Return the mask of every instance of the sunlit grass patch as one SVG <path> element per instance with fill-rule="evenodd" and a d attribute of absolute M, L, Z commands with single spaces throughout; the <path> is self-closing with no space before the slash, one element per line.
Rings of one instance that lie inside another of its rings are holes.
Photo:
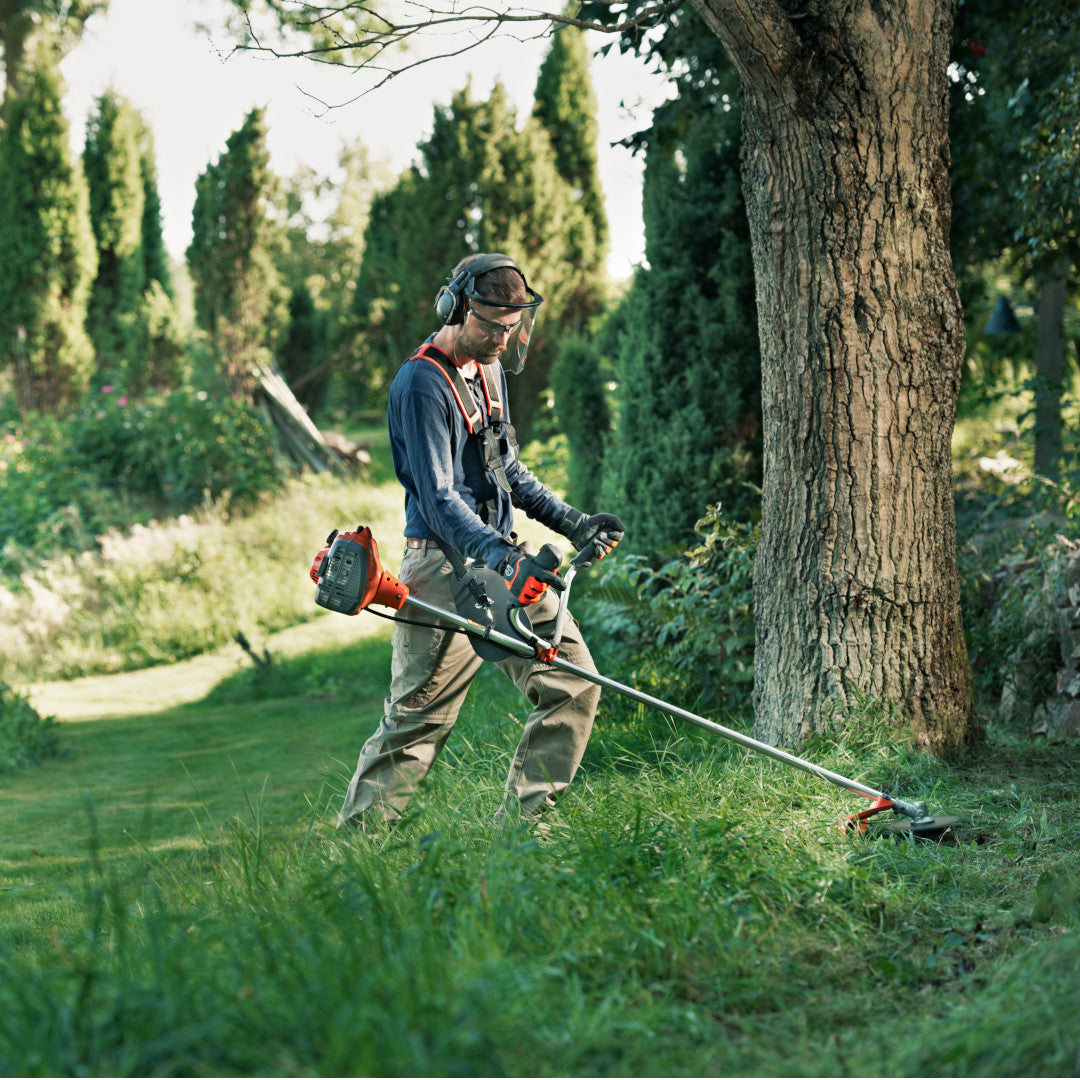
<path fill-rule="evenodd" d="M 374 488 L 361 478 L 347 482 L 322 475 L 296 478 L 245 516 L 226 519 L 213 505 L 199 513 L 102 537 L 100 552 L 61 557 L 26 571 L 19 582 L 9 582 L 0 596 L 6 616 L 0 629 L 0 646 L 10 678 L 23 682 L 131 670 L 193 657 L 231 641 L 238 631 L 253 638 L 301 623 L 314 615 L 313 588 L 307 574 L 313 557 L 331 529 L 366 524 L 388 539 L 383 558 L 392 573 L 401 554 L 389 540 L 401 534 L 401 493 L 396 483 Z"/>

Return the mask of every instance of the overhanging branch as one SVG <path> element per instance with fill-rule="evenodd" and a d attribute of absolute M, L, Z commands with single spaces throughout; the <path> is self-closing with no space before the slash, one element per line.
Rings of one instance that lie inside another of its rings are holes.
<path fill-rule="evenodd" d="M 249 11 L 243 12 L 244 40 L 229 51 L 259 53 L 282 59 L 304 59 L 346 68 L 377 73 L 378 77 L 353 100 L 372 92 L 397 76 L 435 61 L 459 57 L 499 36 L 525 41 L 547 36 L 555 26 L 565 25 L 612 35 L 656 25 L 682 7 L 686 0 L 659 0 L 647 4 L 631 16 L 609 22 L 580 18 L 565 12 L 498 10 L 480 3 L 458 9 L 444 11 L 432 5 L 407 2 L 406 7 L 417 15 L 404 19 L 390 16 L 368 0 L 338 5 L 312 4 L 299 1 L 289 9 L 287 21 L 284 8 L 276 4 L 278 21 L 312 40 L 292 49 L 281 43 L 270 44 L 255 26 Z M 441 39 L 457 39 L 423 55 L 408 52 L 422 39 L 428 43 Z M 613 10 L 625 6 L 625 0 L 599 0 Z M 334 23 L 345 15 L 353 29 L 347 33 Z M 397 64 L 387 61 L 390 52 L 404 50 Z"/>

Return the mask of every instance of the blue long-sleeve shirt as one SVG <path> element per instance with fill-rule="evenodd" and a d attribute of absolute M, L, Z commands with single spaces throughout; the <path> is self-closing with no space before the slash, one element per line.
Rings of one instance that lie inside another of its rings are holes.
<path fill-rule="evenodd" d="M 405 489 L 405 536 L 443 540 L 461 553 L 495 568 L 513 549 L 508 537 L 513 527 L 513 507 L 555 530 L 570 508 L 523 466 L 512 443 L 501 459 L 512 492 L 503 491 L 491 471 L 485 468 L 479 438 L 471 436 L 448 381 L 436 366 L 420 359 L 404 363 L 393 379 L 389 393 L 388 422 L 393 463 L 397 477 Z M 508 421 L 506 375 L 497 368 L 504 421 Z M 495 513 L 486 521 L 480 516 L 484 505 L 493 505 Z M 485 370 L 489 379 L 497 373 L 490 367 Z"/>

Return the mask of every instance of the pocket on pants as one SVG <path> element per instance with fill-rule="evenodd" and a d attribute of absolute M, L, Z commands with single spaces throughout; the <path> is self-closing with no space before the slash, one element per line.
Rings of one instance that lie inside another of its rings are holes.
<path fill-rule="evenodd" d="M 447 631 L 436 628 L 400 623 L 394 628 L 393 647 L 395 655 L 400 651 L 412 657 L 431 656 L 433 663 L 443 644 Z"/>
<path fill-rule="evenodd" d="M 429 704 L 437 691 L 433 683 L 433 675 L 437 669 L 446 634 L 443 630 L 399 623 L 394 632 L 391 680 L 391 701 L 409 710 L 420 710 Z"/>

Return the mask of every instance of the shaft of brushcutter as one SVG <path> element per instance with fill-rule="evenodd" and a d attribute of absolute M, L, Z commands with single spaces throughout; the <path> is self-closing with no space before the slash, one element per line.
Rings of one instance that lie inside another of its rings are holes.
<path fill-rule="evenodd" d="M 588 670 L 556 656 L 551 662 L 553 666 L 580 676 L 666 714 L 679 718 L 733 742 L 830 782 L 840 787 L 873 800 L 885 799 L 899 813 L 913 819 L 924 818 L 927 812 L 925 803 L 911 804 L 770 745 L 622 683 Z"/>
<path fill-rule="evenodd" d="M 927 813 L 926 803 L 921 802 L 912 804 L 850 779 L 832 771 L 629 686 L 556 656 L 545 662 L 664 713 L 681 719 L 738 744 L 872 800 L 885 799 L 896 812 L 913 819 L 923 819 Z M 531 643 L 486 627 L 410 595 L 405 599 L 404 606 L 415 607 L 461 629 L 490 641 L 512 653 L 528 658 L 536 658 L 536 645 L 548 644 L 536 637 Z"/>

